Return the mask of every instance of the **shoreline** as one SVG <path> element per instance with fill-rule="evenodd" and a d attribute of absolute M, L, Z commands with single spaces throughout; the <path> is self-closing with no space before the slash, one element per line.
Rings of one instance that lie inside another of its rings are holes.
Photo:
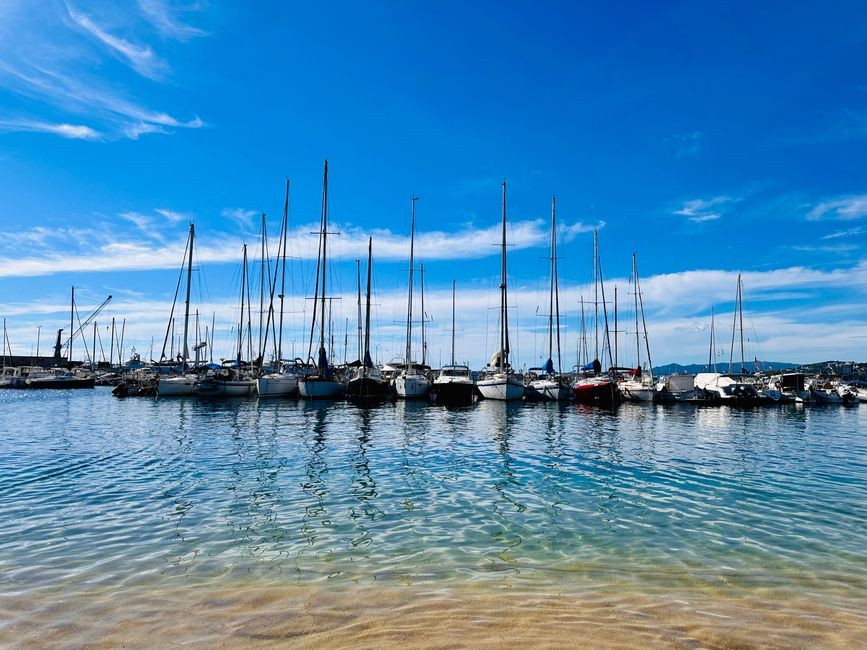
<path fill-rule="evenodd" d="M 525 645 L 563 647 L 604 645 L 608 647 L 731 647 L 844 648 L 867 647 L 867 610 L 854 598 L 829 599 L 814 595 L 762 591 L 738 597 L 688 590 L 646 593 L 609 587 L 561 592 L 556 587 L 518 588 L 476 584 L 409 586 L 391 584 L 378 587 L 322 583 L 292 586 L 238 582 L 234 584 L 193 586 L 171 585 L 95 586 L 78 590 L 46 590 L 36 593 L 0 596 L 4 622 L 0 628 L 0 643 L 5 647 L 92 647 L 188 645 L 194 647 L 241 647 L 279 645 L 286 647 L 397 647 L 495 647 Z"/>

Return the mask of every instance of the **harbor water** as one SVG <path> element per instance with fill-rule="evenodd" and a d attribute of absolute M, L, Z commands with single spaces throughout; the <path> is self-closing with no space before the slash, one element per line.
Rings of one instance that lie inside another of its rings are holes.
<path fill-rule="evenodd" d="M 844 647 L 867 646 L 867 408 L 790 406 L 750 409 L 626 404 L 613 413 L 574 405 L 481 402 L 456 410 L 407 401 L 364 410 L 345 403 L 255 400 L 115 399 L 106 388 L 85 391 L 0 391 L 0 644 L 27 647 L 54 645 L 266 644 L 270 643 L 379 646 L 403 642 L 421 645 L 598 644 L 614 645 Z"/>

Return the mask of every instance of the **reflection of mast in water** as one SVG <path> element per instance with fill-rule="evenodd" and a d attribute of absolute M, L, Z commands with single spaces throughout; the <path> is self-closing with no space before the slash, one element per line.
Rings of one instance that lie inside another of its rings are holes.
<path fill-rule="evenodd" d="M 350 510 L 350 517 L 358 525 L 359 533 L 350 542 L 353 547 L 363 547 L 369 545 L 371 541 L 368 530 L 364 525 L 364 518 L 375 522 L 383 515 L 382 511 L 371 502 L 377 497 L 376 486 L 369 467 L 369 461 L 366 454 L 370 441 L 371 428 L 370 424 L 371 414 L 366 410 L 360 410 L 359 415 L 359 421 L 357 440 L 358 446 L 353 456 L 352 465 L 355 478 L 351 486 L 351 493 L 358 503 L 357 507 L 353 506 Z"/>
<path fill-rule="evenodd" d="M 546 470 L 544 474 L 551 493 L 546 496 L 546 505 L 544 509 L 551 517 L 552 523 L 556 523 L 556 518 L 561 509 L 560 504 L 564 502 L 562 485 L 567 482 L 568 478 L 561 466 L 565 452 L 563 441 L 563 434 L 566 427 L 565 409 L 559 408 L 554 412 L 549 413 L 546 423 L 544 436 L 546 453 L 543 463 Z"/>
<path fill-rule="evenodd" d="M 324 455 L 326 438 L 325 434 L 326 430 L 325 422 L 326 410 L 319 402 L 305 402 L 311 404 L 315 420 L 312 427 L 305 427 L 306 431 L 312 430 L 313 436 L 311 445 L 307 436 L 303 441 L 309 452 L 309 456 L 305 466 L 305 472 L 307 479 L 302 485 L 303 491 L 314 498 L 314 503 L 305 507 L 304 515 L 302 519 L 301 532 L 307 540 L 308 546 L 312 547 L 315 543 L 317 534 L 316 519 L 322 520 L 325 516 L 327 511 L 325 505 L 328 492 L 323 476 L 329 471 Z"/>

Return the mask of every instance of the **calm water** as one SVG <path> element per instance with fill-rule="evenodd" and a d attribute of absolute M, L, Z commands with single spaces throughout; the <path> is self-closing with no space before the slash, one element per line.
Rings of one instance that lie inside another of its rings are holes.
<path fill-rule="evenodd" d="M 489 590 L 530 588 L 570 594 L 602 589 L 638 594 L 694 593 L 774 600 L 797 598 L 832 604 L 860 617 L 867 597 L 867 409 L 790 407 L 753 410 L 628 405 L 613 414 L 571 405 L 509 405 L 485 401 L 458 411 L 405 402 L 365 411 L 343 403 L 114 399 L 105 388 L 92 391 L 0 392 L 0 596 L 22 617 L 29 615 L 22 602 L 96 590 L 156 590 L 192 586 L 219 589 L 232 585 L 362 587 L 405 585 L 433 589 L 472 585 Z"/>

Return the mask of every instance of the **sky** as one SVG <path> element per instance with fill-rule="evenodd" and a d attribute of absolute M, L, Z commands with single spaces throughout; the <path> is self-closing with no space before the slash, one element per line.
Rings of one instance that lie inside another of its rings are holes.
<path fill-rule="evenodd" d="M 59 327 L 68 335 L 71 286 L 82 320 L 110 294 L 113 300 L 97 315 L 98 359 L 110 356 L 110 322 L 125 323 L 123 353 L 160 358 L 191 222 L 197 227 L 191 307 L 199 312 L 199 340 L 214 322 L 214 360 L 235 356 L 239 316 L 242 246 L 249 246 L 254 339 L 258 346 L 260 220 L 265 212 L 270 254 L 276 253 L 287 178 L 290 184 L 284 357 L 307 356 L 324 165 L 328 158 L 329 284 L 333 361 L 357 357 L 357 258 L 364 272 L 368 236 L 373 239 L 372 355 L 381 362 L 404 354 L 411 199 L 416 201 L 414 357 L 421 357 L 419 281 L 423 264 L 427 361 L 437 366 L 450 358 L 452 281 L 456 282 L 456 359 L 481 368 L 497 348 L 502 181 L 507 183 L 509 315 L 513 366 L 539 366 L 547 356 L 551 201 L 556 195 L 562 369 L 573 367 L 581 343 L 581 299 L 593 354 L 593 231 L 597 229 L 609 327 L 613 331 L 616 285 L 619 364 L 646 363 L 636 352 L 632 252 L 636 253 L 653 364 L 706 362 L 713 309 L 718 360 L 729 361 L 738 274 L 743 274 L 745 358 L 803 363 L 832 359 L 864 360 L 867 337 L 867 74 L 867 9 L 859 2 L 495 2 L 236 3 L 154 0 L 121 3 L 80 0 L 6 0 L 0 4 L 0 308 L 12 353 L 47 353 Z M 74 341 L 74 359 L 88 358 L 93 336 Z M 169 350 L 178 348 L 179 320 Z"/>

